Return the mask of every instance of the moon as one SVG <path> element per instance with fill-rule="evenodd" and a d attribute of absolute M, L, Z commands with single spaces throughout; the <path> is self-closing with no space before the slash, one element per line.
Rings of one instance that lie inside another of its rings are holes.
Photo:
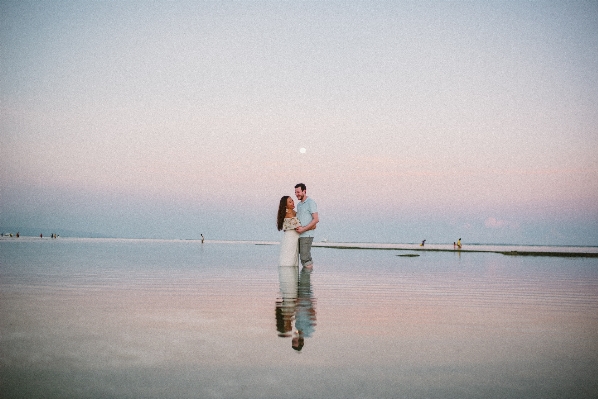
<path fill-rule="evenodd" d="M 299 149 L 299 151 L 301 154 L 305 154 L 306 153 L 306 149 L 302 147 L 302 148 Z"/>

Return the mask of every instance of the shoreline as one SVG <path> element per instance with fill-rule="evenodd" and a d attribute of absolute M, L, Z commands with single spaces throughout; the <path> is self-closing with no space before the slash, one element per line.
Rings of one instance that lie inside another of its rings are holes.
<path fill-rule="evenodd" d="M 449 244 L 430 244 L 424 248 L 417 244 L 360 243 L 314 242 L 313 247 L 318 248 L 361 250 L 383 250 L 422 252 L 482 253 L 492 253 L 511 256 L 555 257 L 568 258 L 598 258 L 598 247 L 592 246 L 562 246 L 487 244 L 471 244 L 465 249 L 455 249 Z M 21 238 L 0 236 L 0 242 L 12 243 L 25 242 L 80 242 L 107 241 L 162 242 L 173 242 L 194 244 L 201 241 L 198 239 L 146 239 L 114 238 L 91 238 L 61 237 L 54 239 L 48 237 L 38 238 L 40 237 L 21 236 Z M 279 245 L 278 242 L 265 241 L 233 240 L 205 240 L 206 244 L 251 244 L 260 246 Z M 396 256 L 405 256 L 404 253 Z"/>
<path fill-rule="evenodd" d="M 452 249 L 422 248 L 389 247 L 373 247 L 357 246 L 323 245 L 319 243 L 317 244 L 314 243 L 313 247 L 336 249 L 352 249 L 375 250 L 417 251 L 424 252 L 441 252 L 464 253 L 493 253 L 511 256 L 533 256 L 556 257 L 589 258 L 598 258 L 598 253 L 584 252 L 561 252 L 549 251 L 545 252 L 539 251 L 506 251 L 484 250 Z"/>

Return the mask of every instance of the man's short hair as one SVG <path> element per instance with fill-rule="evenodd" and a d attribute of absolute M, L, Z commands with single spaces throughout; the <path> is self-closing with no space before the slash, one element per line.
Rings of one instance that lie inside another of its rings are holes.
<path fill-rule="evenodd" d="M 292 348 L 297 351 L 300 352 L 304 345 L 304 340 L 303 336 L 299 336 L 292 339 Z"/>
<path fill-rule="evenodd" d="M 306 191 L 306 185 L 302 183 L 299 183 L 295 185 L 295 188 L 301 188 L 301 191 Z"/>

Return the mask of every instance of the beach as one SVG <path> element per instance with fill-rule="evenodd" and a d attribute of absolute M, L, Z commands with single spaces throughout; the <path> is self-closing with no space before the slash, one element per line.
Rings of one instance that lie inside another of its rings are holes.
<path fill-rule="evenodd" d="M 0 378 L 4 398 L 278 398 L 282 397 L 343 398 L 594 398 L 598 392 L 598 259 L 592 257 L 506 256 L 496 251 L 416 251 L 415 245 L 398 245 L 394 248 L 362 248 L 358 245 L 319 244 L 313 248 L 314 271 L 298 276 L 300 302 L 284 295 L 292 286 L 276 265 L 279 247 L 273 243 L 176 240 L 73 239 L 61 238 L 54 240 L 0 240 Z M 291 347 L 296 328 L 281 334 L 281 303 L 292 324 L 302 308 L 309 313 L 309 333 L 300 352 Z M 544 248 L 544 252 L 572 252 L 566 248 Z M 402 257 L 406 252 L 420 256 Z M 595 247 L 582 252 L 596 253 Z"/>

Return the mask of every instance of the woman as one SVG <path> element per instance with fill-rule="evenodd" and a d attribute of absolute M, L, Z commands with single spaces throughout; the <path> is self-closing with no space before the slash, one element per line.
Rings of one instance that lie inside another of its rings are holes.
<path fill-rule="evenodd" d="M 289 196 L 283 196 L 280 201 L 277 218 L 277 227 L 279 231 L 284 231 L 284 235 L 281 243 L 281 247 L 279 259 L 279 266 L 298 266 L 298 244 L 299 234 L 294 230 L 301 225 L 294 210 L 295 205 L 293 199 Z"/>

